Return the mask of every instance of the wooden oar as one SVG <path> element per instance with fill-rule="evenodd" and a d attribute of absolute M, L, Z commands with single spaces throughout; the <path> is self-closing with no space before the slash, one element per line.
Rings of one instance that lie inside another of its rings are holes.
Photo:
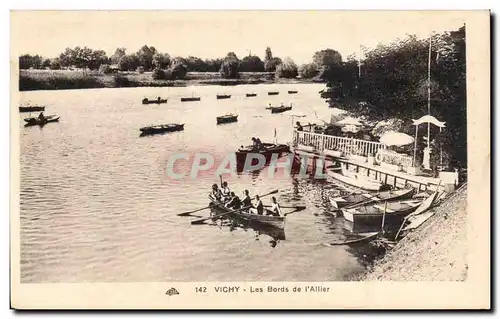
<path fill-rule="evenodd" d="M 307 206 L 297 206 L 296 205 L 295 210 L 292 211 L 284 214 L 284 216 L 286 216 L 290 214 L 292 214 L 296 212 L 301 211 L 307 208 L 305 207 Z"/>
<path fill-rule="evenodd" d="M 280 204 L 280 208 L 284 208 L 297 209 L 302 209 L 302 210 L 306 208 L 306 206 L 281 206 Z M 272 207 L 272 205 L 262 205 L 265 207 Z"/>
<path fill-rule="evenodd" d="M 209 206 L 198 209 L 191 211 L 186 212 L 178 214 L 176 215 L 179 216 L 188 216 L 193 213 L 212 207 L 212 205 L 209 205 Z"/>
<path fill-rule="evenodd" d="M 210 217 L 197 220 L 191 221 L 191 224 L 201 224 L 208 220 L 217 218 L 232 213 L 247 209 L 251 207 L 252 206 L 248 206 L 237 210 L 233 210 L 220 214 Z M 260 197 L 268 196 L 269 195 L 278 193 L 279 190 L 275 190 L 266 194 L 260 195 Z"/>

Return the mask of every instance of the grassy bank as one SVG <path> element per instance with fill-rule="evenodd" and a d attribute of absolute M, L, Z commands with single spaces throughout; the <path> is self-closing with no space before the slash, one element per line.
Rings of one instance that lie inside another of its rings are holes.
<path fill-rule="evenodd" d="M 186 75 L 185 79 L 181 80 L 154 80 L 149 72 L 140 74 L 136 72 L 124 72 L 117 74 L 110 74 L 104 75 L 97 72 L 89 72 L 85 75 L 83 71 L 62 70 L 21 70 L 19 78 L 19 91 L 43 90 L 79 89 L 96 88 L 139 87 L 172 87 L 196 85 L 233 85 L 250 84 L 273 83 L 312 83 L 312 80 L 286 79 L 274 79 L 274 73 L 270 72 L 242 72 L 239 79 L 227 79 L 221 78 L 220 74 L 216 72 L 191 72 Z"/>
<path fill-rule="evenodd" d="M 383 281 L 462 281 L 467 279 L 467 236 L 466 232 L 467 222 L 467 188 L 458 191 L 438 207 L 434 208 L 435 214 L 422 225 L 404 238 L 380 260 L 376 262 L 368 272 L 354 280 Z"/>

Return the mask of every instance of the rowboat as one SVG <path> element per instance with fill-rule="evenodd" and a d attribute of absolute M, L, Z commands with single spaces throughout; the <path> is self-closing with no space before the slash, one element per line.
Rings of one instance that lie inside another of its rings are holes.
<path fill-rule="evenodd" d="M 217 117 L 217 124 L 229 123 L 236 122 L 237 122 L 238 115 L 231 114 L 227 114 L 227 115 Z"/>
<path fill-rule="evenodd" d="M 167 103 L 168 99 L 151 99 L 145 98 L 142 100 L 142 104 L 160 104 Z"/>
<path fill-rule="evenodd" d="M 292 106 L 281 106 L 279 107 L 271 107 L 271 113 L 281 113 L 287 111 L 292 110 Z"/>
<path fill-rule="evenodd" d="M 348 206 L 353 207 L 351 206 L 356 205 L 362 203 L 366 204 L 376 202 L 392 200 L 401 199 L 405 199 L 410 198 L 414 195 L 416 191 L 413 187 L 409 189 L 392 190 L 375 193 L 358 193 L 350 194 L 343 196 L 331 197 L 330 201 L 332 205 L 335 209 L 339 209 Z"/>
<path fill-rule="evenodd" d="M 227 99 L 231 98 L 231 95 L 221 95 L 217 94 L 217 99 Z"/>
<path fill-rule="evenodd" d="M 40 112 L 45 110 L 45 106 L 20 106 L 19 108 L 19 112 Z"/>
<path fill-rule="evenodd" d="M 275 91 L 273 92 L 268 92 L 268 95 L 279 95 L 279 92 Z"/>
<path fill-rule="evenodd" d="M 254 97 L 258 95 L 255 93 L 246 93 L 246 97 Z"/>
<path fill-rule="evenodd" d="M 201 97 L 181 97 L 181 102 L 197 101 L 200 101 L 201 99 Z"/>
<path fill-rule="evenodd" d="M 25 118 L 24 121 L 26 122 L 25 126 L 31 126 L 38 125 L 42 126 L 48 123 L 54 122 L 58 122 L 60 117 L 56 115 L 48 115 L 50 116 L 45 116 L 43 120 L 42 120 L 37 117 Z"/>
<path fill-rule="evenodd" d="M 164 133 L 169 132 L 180 131 L 184 130 L 184 124 L 160 124 L 162 125 L 157 125 L 139 128 L 142 133 L 141 135 L 147 135 Z"/>
<path fill-rule="evenodd" d="M 253 146 L 248 146 L 240 148 L 236 153 L 237 161 L 244 161 L 248 154 L 259 154 L 264 155 L 265 158 L 269 158 L 275 153 L 279 154 L 286 153 L 290 152 L 290 148 L 289 145 L 284 144 L 262 143 L 262 147 L 259 149 L 254 149 Z"/>
<path fill-rule="evenodd" d="M 290 90 L 289 89 L 288 94 L 296 94 L 299 92 L 296 90 Z"/>
<path fill-rule="evenodd" d="M 212 211 L 216 213 L 213 219 L 217 219 L 218 216 L 224 214 L 225 217 L 233 218 L 246 221 L 254 222 L 256 223 L 274 227 L 281 230 L 284 230 L 286 217 L 282 216 L 266 215 L 267 214 L 273 214 L 268 210 L 264 208 L 264 214 L 260 215 L 252 213 L 245 211 L 235 211 L 234 209 L 226 207 L 220 202 L 216 201 L 209 195 L 210 204 Z"/>
<path fill-rule="evenodd" d="M 368 228 L 380 229 L 382 225 L 382 221 L 384 220 L 384 226 L 390 227 L 395 226 L 399 227 L 406 216 L 415 211 L 422 203 L 423 199 L 411 199 L 409 200 L 405 200 L 387 201 L 361 205 L 351 208 L 345 208 L 341 210 L 344 218 L 353 224 L 353 230 L 360 229 L 370 229 Z M 384 215 L 384 210 L 385 212 L 385 218 Z"/>
<path fill-rule="evenodd" d="M 379 181 L 370 180 L 363 176 L 353 172 L 350 172 L 344 169 L 343 168 L 342 173 L 337 173 L 340 169 L 328 168 L 327 166 L 327 174 L 332 177 L 346 184 L 360 188 L 365 190 L 374 191 L 379 191 L 383 184 Z"/>

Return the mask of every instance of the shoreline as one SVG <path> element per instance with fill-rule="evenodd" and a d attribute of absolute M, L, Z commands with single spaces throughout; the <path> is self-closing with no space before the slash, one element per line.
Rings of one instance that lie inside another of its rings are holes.
<path fill-rule="evenodd" d="M 128 72 L 104 75 L 96 73 L 85 74 L 81 71 L 74 71 L 60 70 L 56 71 L 44 70 L 22 70 L 19 74 L 19 91 L 58 90 L 85 89 L 110 88 L 158 87 L 173 87 L 206 86 L 210 85 L 227 86 L 269 84 L 326 84 L 326 82 L 313 79 L 274 79 L 274 74 L 265 72 L 259 73 L 240 73 L 240 77 L 236 79 L 229 79 L 221 78 L 219 73 L 215 72 L 199 73 L 201 72 L 189 72 L 183 80 L 154 80 L 151 76 L 151 72 L 141 74 L 134 72 Z"/>
<path fill-rule="evenodd" d="M 467 253 L 467 185 L 454 192 L 438 206 L 429 210 L 435 214 L 417 228 L 411 231 L 396 244 L 393 248 L 388 250 L 380 259 L 376 259 L 365 271 L 346 279 L 352 281 L 463 281 L 467 279 L 468 264 L 466 259 Z"/>

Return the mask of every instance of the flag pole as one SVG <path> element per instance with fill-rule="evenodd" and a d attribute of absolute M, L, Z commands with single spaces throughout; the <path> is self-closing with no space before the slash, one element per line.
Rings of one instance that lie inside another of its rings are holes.
<path fill-rule="evenodd" d="M 432 43 L 432 31 L 431 34 L 429 38 L 429 44 L 428 63 L 428 111 L 428 115 L 430 115 L 431 97 L 431 73 L 430 71 L 431 67 L 431 63 Z M 430 122 L 428 122 L 427 142 L 427 146 L 430 152 Z"/>

